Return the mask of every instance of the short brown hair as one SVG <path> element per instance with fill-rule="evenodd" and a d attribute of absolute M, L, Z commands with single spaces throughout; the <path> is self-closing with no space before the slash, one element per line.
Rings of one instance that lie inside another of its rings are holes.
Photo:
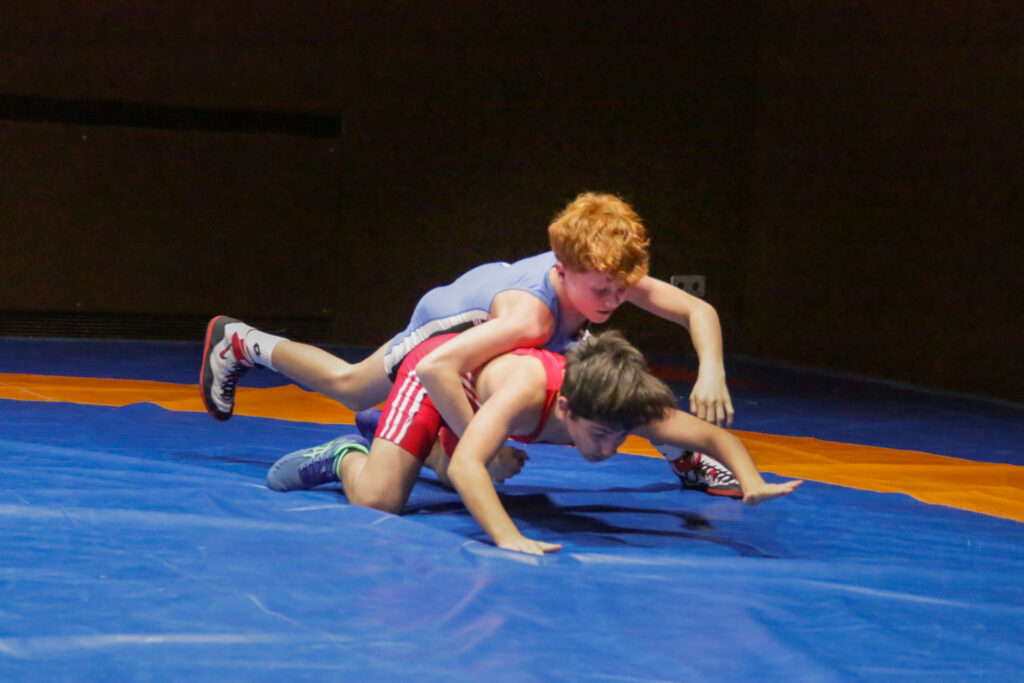
<path fill-rule="evenodd" d="M 610 194 L 584 193 L 577 196 L 553 221 L 548 230 L 551 247 L 559 261 L 575 271 L 596 271 L 604 273 L 627 285 L 634 284 L 647 274 L 649 266 L 648 239 L 640 218 L 628 204 L 618 197 Z"/>
<path fill-rule="evenodd" d="M 568 408 L 573 417 L 592 420 L 617 431 L 630 431 L 639 426 L 664 419 L 676 405 L 675 396 L 665 384 L 650 374 L 644 356 L 617 331 L 610 330 L 589 337 L 568 352 L 561 394 L 568 401 Z"/>

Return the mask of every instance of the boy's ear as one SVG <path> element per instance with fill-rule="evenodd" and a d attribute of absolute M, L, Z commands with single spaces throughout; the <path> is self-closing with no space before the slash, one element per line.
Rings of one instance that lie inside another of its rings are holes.
<path fill-rule="evenodd" d="M 556 273 L 560 278 L 564 278 L 566 269 L 564 265 L 559 261 L 556 260 L 554 266 Z"/>
<path fill-rule="evenodd" d="M 556 397 L 556 404 L 559 411 L 568 417 L 569 416 L 568 401 L 566 397 L 560 394 Z"/>

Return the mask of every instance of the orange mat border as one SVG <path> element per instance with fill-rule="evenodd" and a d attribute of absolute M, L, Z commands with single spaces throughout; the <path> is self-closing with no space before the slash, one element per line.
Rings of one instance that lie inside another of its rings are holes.
<path fill-rule="evenodd" d="M 876 492 L 907 494 L 925 503 L 938 504 L 1024 522 L 1024 467 L 997 463 L 979 462 L 919 452 L 833 442 L 804 437 L 792 437 L 736 431 L 746 444 L 761 471 Z M 205 412 L 196 386 L 162 382 L 0 373 L 0 398 L 19 400 L 118 406 L 150 402 L 172 411 Z M 238 387 L 235 414 L 325 424 L 353 424 L 354 413 L 324 396 L 290 385 L 271 388 Z M 647 456 L 661 457 L 646 440 L 630 436 L 621 452 Z"/>

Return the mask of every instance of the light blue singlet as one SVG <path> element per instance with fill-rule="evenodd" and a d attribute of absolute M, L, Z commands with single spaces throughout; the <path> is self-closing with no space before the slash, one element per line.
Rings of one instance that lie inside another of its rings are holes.
<path fill-rule="evenodd" d="M 521 290 L 536 296 L 548 307 L 556 323 L 556 330 L 541 348 L 558 353 L 564 353 L 568 346 L 576 341 L 564 330 L 559 301 L 547 274 L 556 261 L 553 252 L 546 252 L 511 263 L 498 262 L 481 265 L 465 273 L 450 284 L 432 289 L 419 300 L 407 328 L 393 338 L 386 353 L 385 366 L 387 374 L 393 378 L 402 360 L 416 346 L 431 337 L 441 333 L 458 332 L 489 319 L 492 301 L 497 294 L 509 290 Z"/>

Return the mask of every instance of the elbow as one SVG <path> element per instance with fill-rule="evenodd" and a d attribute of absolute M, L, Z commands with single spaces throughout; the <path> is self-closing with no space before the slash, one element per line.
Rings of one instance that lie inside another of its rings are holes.
<path fill-rule="evenodd" d="M 686 325 L 691 331 L 695 329 L 706 330 L 721 330 L 721 324 L 716 309 L 709 303 L 705 301 L 700 301 L 698 305 L 692 310 L 689 316 L 689 321 Z"/>
<path fill-rule="evenodd" d="M 415 370 L 416 374 L 424 386 L 429 392 L 432 386 L 434 386 L 437 379 L 442 370 L 441 364 L 429 354 L 417 363 Z"/>
<path fill-rule="evenodd" d="M 417 363 L 415 370 L 417 375 L 426 388 L 431 391 L 439 384 L 445 382 L 447 378 L 457 378 L 463 371 L 457 359 L 441 355 L 436 351 L 444 349 L 439 349 L 428 354 Z"/>
<path fill-rule="evenodd" d="M 712 304 L 704 300 L 700 300 L 695 312 L 696 315 L 707 319 L 717 321 L 718 317 L 717 311 Z"/>
<path fill-rule="evenodd" d="M 458 460 L 454 459 L 454 453 L 447 470 L 447 477 L 452 488 L 459 490 L 466 478 L 467 477 L 465 463 L 466 458 L 464 457 Z"/>
<path fill-rule="evenodd" d="M 450 459 L 447 471 L 447 475 L 452 487 L 461 493 L 466 490 L 474 488 L 480 485 L 485 481 L 490 482 L 490 477 L 486 468 L 487 464 L 481 462 L 465 451 L 461 451 L 457 449 Z"/>

